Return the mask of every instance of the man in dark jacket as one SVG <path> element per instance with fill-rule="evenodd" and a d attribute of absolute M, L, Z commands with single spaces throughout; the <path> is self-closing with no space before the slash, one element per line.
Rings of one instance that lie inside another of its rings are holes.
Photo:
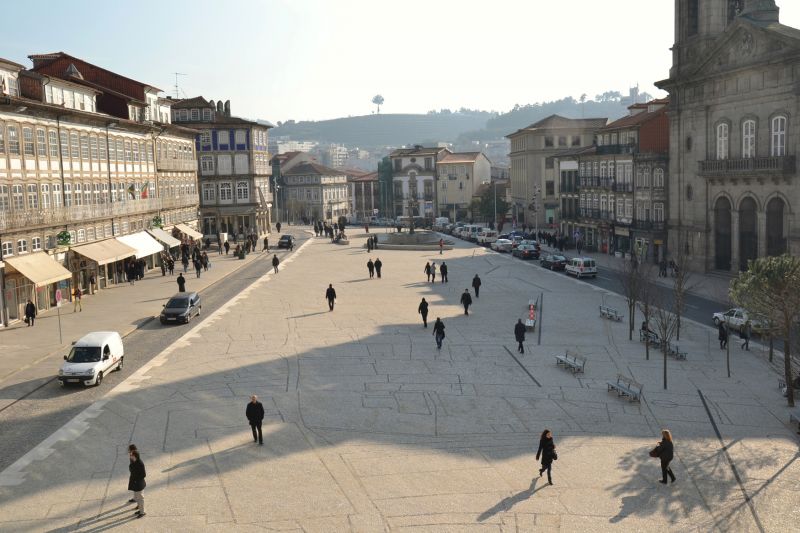
<path fill-rule="evenodd" d="M 274 254 L 272 261 L 272 265 L 275 273 L 278 273 L 278 267 L 280 262 L 276 254 Z"/>
<path fill-rule="evenodd" d="M 525 334 L 526 330 L 521 318 L 519 319 L 514 328 L 514 332 L 516 340 L 518 343 L 518 353 L 524 353 L 524 348 Z"/>
<path fill-rule="evenodd" d="M 424 327 L 427 328 L 428 305 L 427 301 L 423 297 L 418 309 L 418 313 L 422 316 Z"/>
<path fill-rule="evenodd" d="M 426 275 L 427 281 L 430 282 L 431 268 L 431 267 L 430 263 L 426 263 L 425 267 L 424 268 L 424 272 Z"/>
<path fill-rule="evenodd" d="M 445 262 L 442 262 L 441 267 L 440 265 L 441 282 L 444 283 L 448 282 L 448 268 Z"/>
<path fill-rule="evenodd" d="M 138 450 L 132 450 L 129 454 L 130 461 L 129 466 L 129 470 L 130 474 L 129 478 L 128 489 L 134 492 L 134 499 L 137 504 L 137 509 L 134 514 L 138 518 L 145 516 L 144 498 L 142 493 L 146 485 L 145 479 L 146 475 L 145 465 L 141 460 Z"/>
<path fill-rule="evenodd" d="M 34 326 L 34 322 L 36 317 L 36 312 L 37 312 L 35 304 L 29 299 L 25 307 L 25 320 L 29 327 Z"/>
<path fill-rule="evenodd" d="M 186 281 L 182 273 L 178 273 L 180 274 L 176 280 L 178 286 L 179 292 L 185 292 L 185 285 Z"/>
<path fill-rule="evenodd" d="M 381 274 L 382 264 L 381 259 L 377 258 L 374 264 L 376 272 L 378 278 L 381 278 Z"/>
<path fill-rule="evenodd" d="M 718 338 L 720 345 L 720 349 L 724 349 L 727 345 L 728 341 L 728 336 L 727 325 L 725 322 L 721 322 L 718 326 Z"/>
<path fill-rule="evenodd" d="M 264 415 L 264 409 L 262 403 L 259 402 L 256 395 L 252 395 L 246 409 L 246 416 L 251 427 L 254 441 L 259 443 L 259 445 L 263 445 L 262 426 Z"/>
<path fill-rule="evenodd" d="M 479 293 L 481 284 L 481 280 L 477 274 L 473 277 L 472 286 L 474 289 L 476 294 L 476 298 L 479 298 Z"/>
<path fill-rule="evenodd" d="M 465 290 L 461 297 L 460 301 L 461 303 L 464 307 L 465 315 L 469 315 L 468 311 L 469 307 L 472 303 L 472 299 L 468 289 L 465 289 Z"/>
<path fill-rule="evenodd" d="M 328 302 L 330 312 L 333 311 L 336 297 L 336 293 L 334 289 L 330 283 L 325 295 Z"/>
<path fill-rule="evenodd" d="M 370 258 L 367 264 L 367 266 L 369 274 L 371 280 L 374 276 L 375 265 L 371 259 L 372 258 Z"/>
<path fill-rule="evenodd" d="M 437 349 L 441 349 L 443 340 L 445 337 L 445 326 L 441 320 L 441 318 L 437 317 L 433 329 L 433 334 L 435 338 L 437 346 Z"/>

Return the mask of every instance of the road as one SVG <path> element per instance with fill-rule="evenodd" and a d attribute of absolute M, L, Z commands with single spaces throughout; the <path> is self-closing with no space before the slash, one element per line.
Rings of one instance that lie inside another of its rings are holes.
<path fill-rule="evenodd" d="M 125 354 L 124 370 L 108 374 L 100 387 L 61 387 L 55 378 L 56 366 L 53 370 L 53 378 L 31 393 L 0 411 L 0 427 L 2 431 L 0 442 L 0 472 L 71 419 L 105 394 L 193 327 L 198 324 L 236 294 L 272 268 L 268 254 L 263 259 L 253 262 L 204 291 L 202 314 L 187 325 L 164 326 L 154 320 L 124 338 Z M 303 235 L 297 235 L 297 246 L 301 245 L 307 237 Z"/>

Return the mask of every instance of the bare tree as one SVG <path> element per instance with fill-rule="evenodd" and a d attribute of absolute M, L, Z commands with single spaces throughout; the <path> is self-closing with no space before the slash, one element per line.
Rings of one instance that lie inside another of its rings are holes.
<path fill-rule="evenodd" d="M 674 298 L 674 310 L 677 320 L 676 330 L 675 334 L 676 340 L 680 341 L 681 321 L 686 305 L 686 297 L 689 292 L 695 288 L 693 281 L 692 273 L 690 269 L 690 263 L 688 255 L 683 248 L 679 246 L 677 253 L 673 256 L 674 268 L 673 296 Z"/>
<path fill-rule="evenodd" d="M 642 314 L 644 319 L 643 330 L 651 331 L 650 325 L 653 318 L 656 305 L 657 293 L 658 289 L 653 281 L 652 266 L 645 263 L 635 267 L 637 271 L 637 288 L 636 295 L 638 307 Z M 650 360 L 650 343 L 649 338 L 645 340 L 645 350 L 646 360 Z"/>
<path fill-rule="evenodd" d="M 635 313 L 639 297 L 639 293 L 641 282 L 641 275 L 636 259 L 623 262 L 623 268 L 618 273 L 618 278 L 628 307 L 629 325 L 629 340 L 633 340 L 633 334 L 635 327 Z"/>
<path fill-rule="evenodd" d="M 653 308 L 651 312 L 654 328 L 659 338 L 663 359 L 663 387 L 666 391 L 668 384 L 668 379 L 667 364 L 670 347 L 672 340 L 676 333 L 679 326 L 679 316 L 676 311 L 676 304 L 673 295 L 657 290 L 653 292 Z"/>

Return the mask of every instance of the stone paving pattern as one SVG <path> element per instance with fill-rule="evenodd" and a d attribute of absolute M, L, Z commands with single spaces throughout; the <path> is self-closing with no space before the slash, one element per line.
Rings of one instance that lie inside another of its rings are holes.
<path fill-rule="evenodd" d="M 624 309 L 622 298 L 533 265 L 460 243 L 442 257 L 434 252 L 377 250 L 384 265 L 382 279 L 368 280 L 362 235 L 346 247 L 313 238 L 282 264 L 281 273 L 265 275 L 40 446 L 0 474 L 0 530 L 13 531 L 379 531 L 790 531 L 800 523 L 800 455 L 785 403 L 776 387 L 776 372 L 758 354 L 733 349 L 733 378 L 726 377 L 724 356 L 710 327 L 685 323 L 681 345 L 689 351 L 687 362 L 668 360 L 669 390 L 662 389 L 663 361 L 659 353 L 646 362 L 642 344 L 627 339 L 626 324 L 600 319 L 596 307 L 602 302 Z M 137 443 L 147 467 L 146 518 L 134 520 L 127 487 L 127 443 Z M 514 361 L 513 323 L 525 315 L 527 300 L 544 293 L 541 344 L 536 331 L 528 334 L 525 355 L 517 356 L 533 379 Z M 661 486 L 658 461 L 647 457 L 663 426 L 672 430 L 676 440 L 675 485 Z M 553 431 L 559 456 L 553 467 L 554 487 L 535 477 L 537 440 L 544 427 Z M 265 407 L 264 447 L 254 445 L 243 413 L 250 394 L 258 394 Z M 619 399 L 605 384 L 619 373 L 631 376 L 645 385 L 642 404 Z M 442 316 L 448 329 L 443 349 L 436 351 L 431 327 L 424 329 L 415 309 L 423 295 L 431 304 L 430 321 Z M 585 375 L 576 377 L 556 366 L 554 356 L 569 348 L 588 359 Z M 427 284 L 422 270 L 426 260 L 448 261 L 450 283 Z M 457 300 L 476 272 L 484 282 L 468 318 Z M 330 282 L 339 294 L 334 312 L 328 312 L 323 293 Z M 700 390 L 727 447 L 726 455 L 703 405 Z M 738 484 L 728 458 L 742 480 Z"/>

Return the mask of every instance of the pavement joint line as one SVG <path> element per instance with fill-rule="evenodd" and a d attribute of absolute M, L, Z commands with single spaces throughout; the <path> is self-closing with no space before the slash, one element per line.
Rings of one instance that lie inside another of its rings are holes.
<path fill-rule="evenodd" d="M 523 370 L 537 386 L 541 388 L 543 386 L 539 382 L 521 362 L 507 347 L 508 346 L 503 345 L 503 347 L 506 351 Z"/>
<path fill-rule="evenodd" d="M 86 408 L 0 473 L 0 487 L 21 485 L 25 479 L 24 470 L 33 462 L 46 458 L 54 452 L 54 446 L 61 441 L 72 441 L 88 429 L 87 419 L 98 417 L 106 404 L 121 394 L 135 389 L 150 377 L 145 375 L 152 369 L 163 365 L 174 350 L 183 345 L 200 331 L 213 323 L 212 319 L 225 313 L 241 299 L 276 275 L 269 270 L 245 289 L 226 302 L 206 319 L 192 328 L 111 390 L 103 397 Z M 281 262 L 282 265 L 292 262 L 312 240 L 308 239 L 290 256 Z"/>

